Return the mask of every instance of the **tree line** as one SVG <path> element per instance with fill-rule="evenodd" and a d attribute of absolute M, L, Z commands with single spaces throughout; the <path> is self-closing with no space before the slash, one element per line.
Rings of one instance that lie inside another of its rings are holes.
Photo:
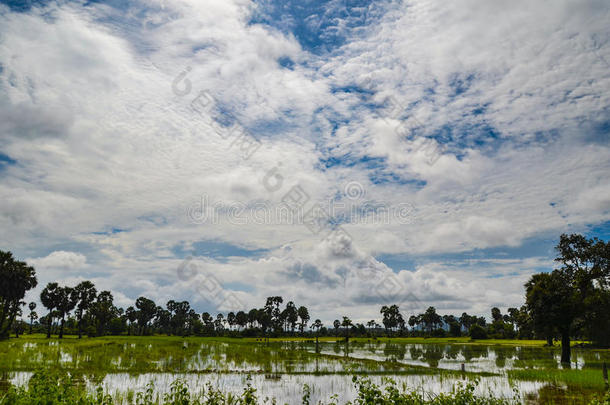
<path fill-rule="evenodd" d="M 186 301 L 168 301 L 163 307 L 146 297 L 138 297 L 133 306 L 124 309 L 116 307 L 111 291 L 99 291 L 91 281 L 84 281 L 73 287 L 60 285 L 54 281 L 46 285 L 40 295 L 40 300 L 47 313 L 39 318 L 34 301 L 27 306 L 29 325 L 22 321 L 25 293 L 37 286 L 35 270 L 24 262 L 14 259 L 11 253 L 0 251 L 0 337 L 8 337 L 12 330 L 17 336 L 28 328 L 30 333 L 45 331 L 48 338 L 55 332 L 61 339 L 65 333 L 92 336 L 100 336 L 110 334 L 144 335 L 161 334 L 184 336 L 269 336 L 304 335 L 314 336 L 425 336 L 469 336 L 475 339 L 495 338 L 544 339 L 552 345 L 555 338 L 562 338 L 562 361 L 570 362 L 570 338 L 591 340 L 601 345 L 610 345 L 610 243 L 595 238 L 588 239 L 581 235 L 561 235 L 557 248 L 558 255 L 556 261 L 562 265 L 551 272 L 534 274 L 525 285 L 525 304 L 518 308 L 510 308 L 504 315 L 496 306 L 490 310 L 490 323 L 485 317 L 470 315 L 465 312 L 460 315 L 438 314 L 436 308 L 431 306 L 422 313 L 406 316 L 401 313 L 398 305 L 381 306 L 381 325 L 374 319 L 364 323 L 355 323 L 346 315 L 326 326 L 317 318 L 309 325 L 310 316 L 308 308 L 289 301 L 285 303 L 281 296 L 268 297 L 263 307 L 242 311 L 213 314 L 206 312 L 200 314 Z"/>

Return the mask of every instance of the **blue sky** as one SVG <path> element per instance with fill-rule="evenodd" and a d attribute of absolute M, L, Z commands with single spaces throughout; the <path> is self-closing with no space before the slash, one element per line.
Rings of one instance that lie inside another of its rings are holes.
<path fill-rule="evenodd" d="M 329 321 L 341 313 L 360 321 L 375 318 L 381 305 L 399 303 L 407 313 L 434 305 L 442 312 L 470 312 L 487 315 L 491 306 L 517 306 L 523 303 L 523 284 L 533 273 L 553 269 L 554 247 L 561 233 L 579 232 L 607 240 L 610 232 L 610 7 L 606 1 L 483 2 L 333 0 L 324 2 L 228 0 L 156 2 L 53 2 L 0 1 L 0 211 L 0 247 L 35 265 L 41 285 L 53 280 L 71 284 L 87 278 L 112 291 L 119 305 L 128 306 L 141 294 L 163 303 L 170 299 L 188 299 L 199 311 L 224 311 L 260 305 L 267 295 L 280 295 L 310 307 L 313 315 Z M 287 211 L 287 202 L 297 189 L 307 200 L 302 210 Z M 302 220 L 312 213 L 327 215 L 316 232 Z M 187 281 L 176 272 L 185 265 L 197 270 Z M 205 291 L 211 279 L 220 286 L 218 291 Z"/>

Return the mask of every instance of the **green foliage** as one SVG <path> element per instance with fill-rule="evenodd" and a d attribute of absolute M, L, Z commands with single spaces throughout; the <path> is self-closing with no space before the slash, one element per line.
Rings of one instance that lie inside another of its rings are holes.
<path fill-rule="evenodd" d="M 443 405 L 447 404 L 468 405 L 493 405 L 516 404 L 518 400 L 478 396 L 474 394 L 477 382 L 464 385 L 457 384 L 450 393 L 434 395 L 415 390 L 409 391 L 404 383 L 400 388 L 393 379 L 384 379 L 381 385 L 377 385 L 368 378 L 353 377 L 353 382 L 358 391 L 357 396 L 352 405 L 418 404 Z M 94 393 L 87 392 L 76 380 L 67 374 L 56 371 L 39 371 L 33 375 L 27 387 L 11 387 L 5 395 L 0 398 L 0 405 L 110 405 L 114 403 L 114 399 L 100 388 Z M 135 397 L 135 405 L 254 405 L 262 403 L 256 395 L 256 389 L 248 382 L 239 396 L 223 392 L 208 383 L 200 393 L 194 394 L 183 380 L 177 379 L 171 384 L 170 391 L 161 396 L 155 392 L 154 383 L 149 383 L 144 392 L 138 392 Z M 303 405 L 309 405 L 311 396 L 311 388 L 305 384 L 303 388 Z M 328 404 L 337 404 L 338 395 L 332 395 Z"/>
<path fill-rule="evenodd" d="M 12 326 L 17 316 L 21 311 L 21 306 L 26 304 L 22 301 L 26 292 L 37 286 L 37 281 L 34 268 L 29 266 L 24 262 L 18 261 L 14 259 L 11 252 L 5 252 L 0 250 L 0 338 L 7 338 Z"/>
<path fill-rule="evenodd" d="M 477 324 L 474 324 L 470 329 L 470 337 L 473 339 L 486 339 L 487 337 L 487 333 L 485 329 L 481 326 Z"/>
<path fill-rule="evenodd" d="M 21 387 L 10 387 L 4 396 L 0 398 L 0 405 L 45 405 L 49 404 L 66 405 L 112 405 L 112 399 L 109 395 L 105 395 L 100 388 L 95 394 L 87 393 L 78 383 L 74 378 L 57 371 L 45 371 L 41 370 L 33 374 L 27 386 Z"/>
<path fill-rule="evenodd" d="M 417 390 L 409 391 L 404 384 L 399 388 L 396 382 L 392 379 L 385 379 L 381 386 L 375 384 L 368 378 L 358 378 L 354 377 L 353 381 L 358 390 L 358 396 L 353 405 L 388 405 L 392 404 L 409 405 L 496 405 L 520 404 L 519 398 L 512 399 L 477 396 L 474 392 L 476 388 L 476 382 L 472 382 L 464 385 L 459 383 L 454 386 L 451 392 L 435 395 Z"/>
<path fill-rule="evenodd" d="M 588 404 L 591 405 L 610 405 L 610 391 L 608 391 L 603 398 L 598 398 L 593 400 Z"/>

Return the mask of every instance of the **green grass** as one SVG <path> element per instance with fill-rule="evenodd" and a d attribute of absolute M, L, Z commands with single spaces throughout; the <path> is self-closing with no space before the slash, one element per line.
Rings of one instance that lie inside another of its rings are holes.
<path fill-rule="evenodd" d="M 509 379 L 517 380 L 542 381 L 551 382 L 555 384 L 564 384 L 568 386 L 577 387 L 594 390 L 603 391 L 605 387 L 601 369 L 584 368 L 586 369 L 520 369 L 510 370 L 507 372 Z"/>

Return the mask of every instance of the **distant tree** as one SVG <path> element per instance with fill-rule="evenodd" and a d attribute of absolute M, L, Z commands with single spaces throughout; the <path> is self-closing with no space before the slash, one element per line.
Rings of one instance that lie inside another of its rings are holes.
<path fill-rule="evenodd" d="M 516 326 L 518 338 L 523 339 L 531 339 L 533 336 L 533 331 L 532 320 L 529 314 L 525 305 L 520 308 L 509 308 L 508 311 L 511 318 L 511 322 Z"/>
<path fill-rule="evenodd" d="M 343 321 L 342 319 L 341 325 L 345 330 L 347 340 L 348 338 L 349 340 L 349 331 L 351 327 L 352 326 L 353 326 L 352 320 L 349 317 L 343 316 Z"/>
<path fill-rule="evenodd" d="M 216 319 L 214 322 L 215 329 L 220 332 L 221 331 L 224 329 L 225 319 L 223 314 L 222 313 L 218 313 Z"/>
<path fill-rule="evenodd" d="M 492 321 L 495 322 L 503 321 L 502 320 L 502 315 L 500 309 L 496 308 L 498 307 L 493 307 L 491 310 Z"/>
<path fill-rule="evenodd" d="M 208 333 L 212 333 L 214 329 L 214 320 L 212 316 L 207 312 L 203 312 L 201 315 L 201 319 L 205 328 Z"/>
<path fill-rule="evenodd" d="M 149 325 L 155 316 L 157 307 L 155 303 L 151 300 L 145 297 L 140 297 L 136 300 L 135 305 L 138 310 L 137 315 L 138 320 L 138 325 L 141 335 L 147 334 Z"/>
<path fill-rule="evenodd" d="M 88 312 L 95 326 L 96 336 L 102 336 L 104 335 L 109 324 L 119 313 L 118 309 L 114 306 L 112 293 L 109 291 L 101 291 L 98 295 L 94 303 L 89 307 Z"/>
<path fill-rule="evenodd" d="M 415 329 L 421 322 L 421 316 L 412 315 L 409 317 L 408 324 L 412 329 Z"/>
<path fill-rule="evenodd" d="M 62 339 L 64 330 L 65 318 L 75 307 L 77 302 L 77 298 L 74 293 L 74 289 L 66 286 L 67 287 L 60 287 L 57 291 L 57 303 L 56 307 L 60 320 L 60 324 L 59 339 Z"/>
<path fill-rule="evenodd" d="M 26 292 L 37 286 L 36 274 L 34 268 L 21 261 L 15 260 L 11 252 L 0 251 L 0 339 L 7 338 L 14 323 L 23 301 Z"/>
<path fill-rule="evenodd" d="M 264 310 L 267 316 L 267 319 L 265 319 L 265 323 L 268 324 L 267 320 L 271 321 L 271 326 L 277 331 L 281 331 L 283 322 L 281 315 L 280 306 L 283 302 L 283 298 L 280 296 L 273 296 L 267 298 Z"/>
<path fill-rule="evenodd" d="M 382 322 L 387 332 L 389 330 L 393 330 L 397 328 L 404 328 L 404 321 L 402 316 L 397 305 L 392 305 L 390 306 L 382 306 L 380 312 L 383 316 Z"/>
<path fill-rule="evenodd" d="M 51 331 L 54 313 L 55 310 L 59 304 L 59 293 L 60 288 L 57 282 L 48 283 L 46 287 L 42 290 L 40 297 L 42 304 L 49 310 L 49 314 L 47 316 L 47 338 L 51 338 Z"/>
<path fill-rule="evenodd" d="M 243 311 L 238 311 L 236 314 L 236 323 L 240 329 L 245 327 L 247 325 L 248 321 L 248 315 Z"/>
<path fill-rule="evenodd" d="M 284 331 L 288 331 L 289 328 L 293 333 L 295 328 L 298 321 L 298 313 L 296 305 L 290 300 L 286 305 L 285 309 L 282 311 L 281 315 L 284 325 Z"/>
<path fill-rule="evenodd" d="M 487 337 L 487 333 L 485 329 L 485 328 L 478 324 L 475 324 L 470 327 L 469 333 L 471 338 L 474 339 L 486 339 Z"/>
<path fill-rule="evenodd" d="M 335 335 L 339 336 L 338 335 L 338 333 L 340 326 L 341 328 L 341 322 L 338 320 L 334 320 L 333 322 L 333 326 L 335 330 Z"/>
<path fill-rule="evenodd" d="M 421 318 L 424 325 L 428 331 L 430 334 L 436 327 L 442 323 L 442 318 L 436 313 L 436 309 L 431 306 L 426 311 Z"/>
<path fill-rule="evenodd" d="M 464 311 L 458 320 L 462 328 L 467 332 L 469 332 L 471 326 L 475 323 L 476 319 L 477 318 L 470 315 L 465 312 Z"/>
<path fill-rule="evenodd" d="M 254 308 L 248 312 L 248 321 L 250 328 L 254 327 L 254 325 L 258 323 L 259 316 L 259 312 L 258 309 Z"/>
<path fill-rule="evenodd" d="M 78 338 L 81 339 L 82 337 L 83 323 L 83 319 L 84 315 L 89 308 L 97 297 L 97 290 L 94 285 L 91 281 L 83 281 L 77 285 L 74 289 L 74 293 L 76 301 L 76 309 L 75 313 L 78 325 Z"/>
<path fill-rule="evenodd" d="M 188 315 L 191 310 L 190 304 L 186 301 L 178 302 L 171 300 L 167 303 L 167 309 L 171 315 L 171 321 L 170 321 L 172 332 L 177 335 L 184 335 L 187 329 Z"/>
<path fill-rule="evenodd" d="M 128 335 L 131 335 L 131 332 L 133 325 L 137 320 L 137 312 L 133 306 L 131 306 L 126 309 L 125 314 L 126 318 L 128 322 Z"/>
<path fill-rule="evenodd" d="M 312 330 L 317 331 L 319 334 L 320 329 L 324 326 L 323 325 L 320 319 L 316 319 L 311 325 Z"/>
<path fill-rule="evenodd" d="M 297 309 L 299 320 L 300 318 L 299 329 L 300 333 L 303 333 L 306 326 L 310 318 L 310 316 L 308 310 L 305 306 L 301 306 Z"/>
<path fill-rule="evenodd" d="M 231 311 L 227 315 L 227 322 L 229 326 L 229 329 L 232 330 L 232 327 L 236 325 L 236 317 L 235 313 Z"/>
<path fill-rule="evenodd" d="M 33 322 L 37 319 L 38 319 L 38 315 L 35 311 L 37 304 L 34 302 L 30 302 L 28 306 L 30 311 L 29 317 L 30 321 L 30 322 L 29 334 L 33 334 L 32 333 Z"/>
<path fill-rule="evenodd" d="M 172 327 L 171 320 L 172 316 L 170 311 L 161 307 L 162 306 L 157 306 L 155 313 L 155 316 L 153 322 L 155 328 L 161 332 L 169 336 L 172 334 Z"/>

